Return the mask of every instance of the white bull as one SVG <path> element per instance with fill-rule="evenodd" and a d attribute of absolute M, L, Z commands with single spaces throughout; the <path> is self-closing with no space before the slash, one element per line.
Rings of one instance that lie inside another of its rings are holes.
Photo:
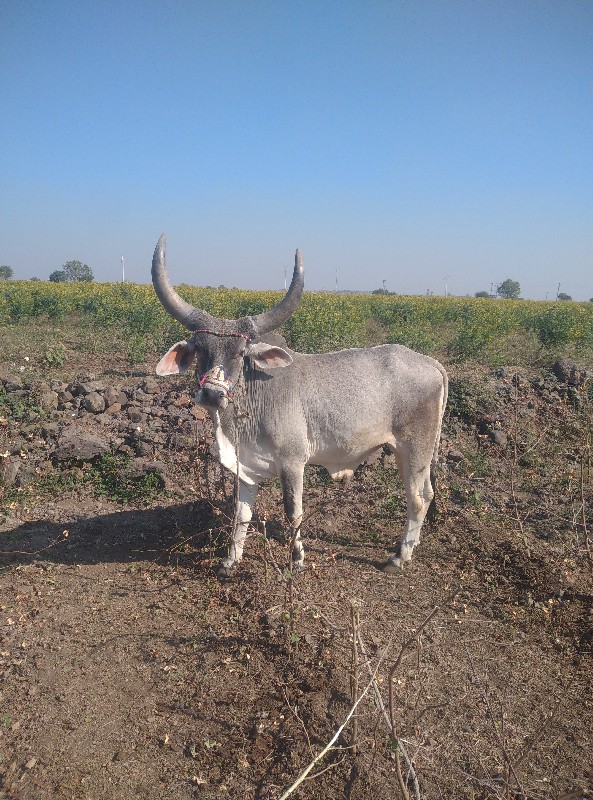
<path fill-rule="evenodd" d="M 311 355 L 290 351 L 281 337 L 265 335 L 280 326 L 296 310 L 303 287 L 303 262 L 297 250 L 293 280 L 285 298 L 272 310 L 237 320 L 220 320 L 186 303 L 170 285 L 165 268 L 165 242 L 162 236 L 155 250 L 152 272 L 154 288 L 167 311 L 191 331 L 189 338 L 173 345 L 156 367 L 157 375 L 183 374 L 195 362 L 197 374 L 195 401 L 207 409 L 212 419 L 219 461 L 239 477 L 238 503 L 229 551 L 218 572 L 222 576 L 231 576 L 241 559 L 258 487 L 262 481 L 275 475 L 281 480 L 285 510 L 294 544 L 292 557 L 295 570 L 304 567 L 304 551 L 300 535 L 304 466 L 309 463 L 324 466 L 335 480 L 351 476 L 354 470 L 387 446 L 393 453 L 406 491 L 407 519 L 403 534 L 383 568 L 387 572 L 395 572 L 411 557 L 434 494 L 434 473 L 447 394 L 447 373 L 438 361 L 397 344 Z M 239 383 L 241 414 L 237 416 L 232 392 Z"/>

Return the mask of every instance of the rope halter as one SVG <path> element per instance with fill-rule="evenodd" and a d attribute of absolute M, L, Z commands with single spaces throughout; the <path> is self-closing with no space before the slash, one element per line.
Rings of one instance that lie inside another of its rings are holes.
<path fill-rule="evenodd" d="M 209 372 L 199 375 L 198 380 L 201 389 L 207 383 L 214 386 L 218 386 L 223 389 L 229 400 L 233 400 L 233 383 L 226 375 L 223 365 L 216 365 Z M 191 335 L 202 333 L 224 338 L 244 338 L 247 342 L 251 340 L 251 337 L 243 333 L 231 332 L 223 332 L 207 329 L 199 329 L 191 331 Z"/>

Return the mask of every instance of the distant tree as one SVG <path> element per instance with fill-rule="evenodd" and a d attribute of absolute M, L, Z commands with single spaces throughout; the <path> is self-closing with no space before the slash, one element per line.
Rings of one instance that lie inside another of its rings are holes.
<path fill-rule="evenodd" d="M 593 302 L 593 297 L 589 299 L 589 302 Z"/>
<path fill-rule="evenodd" d="M 4 265 L 0 267 L 0 280 L 10 280 L 13 275 L 13 270 L 10 266 Z"/>
<path fill-rule="evenodd" d="M 93 281 L 94 277 L 92 271 L 89 266 L 77 260 L 66 261 L 61 270 L 64 272 L 66 281 L 84 281 L 88 282 Z"/>
<path fill-rule="evenodd" d="M 33 277 L 29 280 L 34 281 L 39 281 L 41 280 L 37 277 Z"/>
<path fill-rule="evenodd" d="M 571 301 L 572 297 L 564 292 L 560 292 L 557 296 L 557 299 L 561 301 Z"/>
<path fill-rule="evenodd" d="M 502 298 L 507 299 L 518 299 L 520 294 L 520 283 L 509 278 L 508 278 L 499 285 L 496 290 L 497 294 Z"/>
<path fill-rule="evenodd" d="M 485 291 L 480 291 L 475 293 L 475 297 L 478 298 L 490 298 L 491 296 L 489 292 Z"/>
<path fill-rule="evenodd" d="M 372 291 L 372 294 L 377 295 L 388 295 L 389 293 L 386 288 L 379 288 L 381 289 L 376 289 Z"/>
<path fill-rule="evenodd" d="M 65 282 L 67 279 L 64 270 L 57 270 L 51 273 L 49 277 L 49 281 L 54 282 Z"/>

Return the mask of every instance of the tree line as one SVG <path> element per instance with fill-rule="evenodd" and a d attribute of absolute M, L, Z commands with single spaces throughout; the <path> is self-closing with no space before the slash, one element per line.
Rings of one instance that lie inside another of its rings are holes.
<path fill-rule="evenodd" d="M 60 270 L 56 270 L 49 275 L 49 282 L 62 282 L 79 281 L 90 282 L 94 280 L 93 272 L 89 266 L 78 260 L 66 261 Z M 520 283 L 508 277 L 501 284 L 497 286 L 495 295 L 485 291 L 476 292 L 474 296 L 478 298 L 490 298 L 499 297 L 503 299 L 519 299 L 521 290 Z M 11 280 L 13 276 L 13 269 L 7 265 L 2 265 L 0 269 L 0 280 Z M 573 297 L 563 292 L 558 292 L 556 299 L 562 301 L 571 301 Z M 396 294 L 383 288 L 374 290 L 372 294 Z M 40 280 L 34 277 L 30 280 Z M 593 296 L 589 301 L 593 302 Z"/>
<path fill-rule="evenodd" d="M 475 297 L 480 298 L 491 298 L 497 296 L 504 299 L 519 299 L 520 295 L 520 283 L 510 278 L 508 278 L 499 285 L 496 289 L 496 294 L 494 295 L 486 291 L 475 292 Z M 571 301 L 572 297 L 568 294 L 560 291 L 556 296 L 556 299 L 562 301 Z M 590 302 L 593 302 L 593 298 L 590 298 Z"/>
<path fill-rule="evenodd" d="M 70 260 L 65 263 L 62 268 L 51 273 L 49 277 L 49 281 L 54 282 L 62 282 L 79 281 L 90 282 L 94 280 L 93 272 L 89 266 L 78 260 Z M 13 277 L 13 268 L 7 265 L 2 265 L 0 268 L 0 280 L 11 280 Z M 30 280 L 39 280 L 39 278 L 34 277 Z"/>

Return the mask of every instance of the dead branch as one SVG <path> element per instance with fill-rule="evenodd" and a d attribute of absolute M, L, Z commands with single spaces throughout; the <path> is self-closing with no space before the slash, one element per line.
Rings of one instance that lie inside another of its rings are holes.
<path fill-rule="evenodd" d="M 358 698 L 359 682 L 358 635 L 357 637 L 360 618 L 359 609 L 353 600 L 350 604 L 352 639 L 352 651 L 350 676 L 351 698 L 354 704 Z M 354 717 L 352 728 L 351 744 L 354 749 L 354 753 L 356 753 L 358 734 L 358 719 Z"/>
<path fill-rule="evenodd" d="M 521 797 L 527 798 L 515 770 L 515 766 L 507 748 L 504 738 L 504 728 L 501 723 L 501 731 L 497 724 L 487 691 L 477 674 L 473 660 L 469 649 L 465 646 L 466 653 L 474 679 L 480 688 L 485 702 L 488 714 L 493 726 L 503 757 L 505 769 L 507 773 L 505 781 L 507 794 L 509 797 L 510 787 L 510 775 L 512 775 Z"/>
<path fill-rule="evenodd" d="M 64 530 L 62 533 L 53 539 L 45 546 L 36 550 L 32 551 L 17 550 L 11 551 L 0 551 L 0 555 L 12 556 L 14 555 L 35 556 L 56 546 L 65 540 L 69 534 L 69 530 Z"/>
<path fill-rule="evenodd" d="M 593 569 L 593 557 L 589 538 L 586 515 L 585 477 L 585 463 L 589 469 L 591 457 L 591 446 L 589 438 L 589 433 L 587 433 L 587 441 L 581 453 L 580 468 L 581 521 L 583 532 L 585 547 L 589 566 Z"/>
<path fill-rule="evenodd" d="M 391 644 L 391 636 L 390 640 L 380 657 L 374 669 L 370 680 L 355 702 L 350 709 L 344 721 L 338 728 L 328 743 L 308 765 L 294 782 L 281 796 L 278 800 L 286 800 L 300 785 L 305 780 L 316 764 L 330 752 L 333 746 L 355 713 L 359 705 L 375 682 L 377 673 L 381 664 L 385 657 Z"/>

